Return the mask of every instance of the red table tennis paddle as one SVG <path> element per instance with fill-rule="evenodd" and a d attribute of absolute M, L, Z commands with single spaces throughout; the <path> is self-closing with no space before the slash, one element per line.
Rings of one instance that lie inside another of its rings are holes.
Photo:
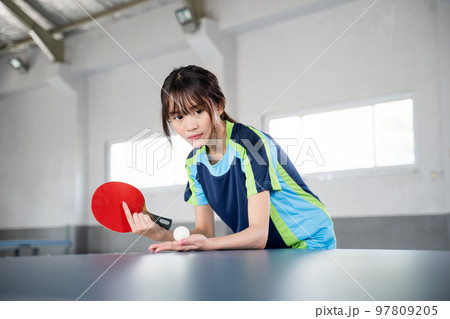
<path fill-rule="evenodd" d="M 131 212 L 141 212 L 150 216 L 151 220 L 167 230 L 171 228 L 172 220 L 170 219 L 155 215 L 147 211 L 145 205 L 145 199 L 142 193 L 132 185 L 121 182 L 107 182 L 98 187 L 96 191 L 94 192 L 91 203 L 91 208 L 94 216 L 100 224 L 109 229 L 118 232 L 126 233 L 131 231 L 131 228 L 124 212 L 122 202 L 126 202 Z"/>

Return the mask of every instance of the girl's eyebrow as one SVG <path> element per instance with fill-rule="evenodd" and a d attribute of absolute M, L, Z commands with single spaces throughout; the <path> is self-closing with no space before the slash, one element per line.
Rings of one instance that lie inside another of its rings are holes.
<path fill-rule="evenodd" d="M 185 112 L 181 112 L 178 110 L 174 110 L 171 112 L 169 112 L 169 116 L 177 115 L 182 113 L 186 114 Z M 189 112 L 190 112 L 197 109 L 199 109 L 203 108 L 198 105 L 194 105 L 189 107 Z"/>

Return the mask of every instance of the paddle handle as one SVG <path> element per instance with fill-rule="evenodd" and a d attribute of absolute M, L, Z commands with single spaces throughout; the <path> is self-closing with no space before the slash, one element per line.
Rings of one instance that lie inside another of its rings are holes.
<path fill-rule="evenodd" d="M 167 218 L 156 215 L 151 213 L 146 210 L 145 205 L 142 212 L 143 213 L 147 215 L 151 218 L 151 220 L 158 224 L 160 226 L 168 230 L 170 229 L 172 223 L 172 219 Z"/>

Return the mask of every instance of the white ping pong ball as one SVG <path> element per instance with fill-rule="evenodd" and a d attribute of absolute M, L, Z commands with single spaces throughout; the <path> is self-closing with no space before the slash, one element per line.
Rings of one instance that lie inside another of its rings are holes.
<path fill-rule="evenodd" d="M 175 228 L 173 235 L 174 235 L 174 239 L 177 241 L 180 241 L 190 236 L 190 233 L 188 229 L 184 226 L 177 226 L 179 227 Z"/>

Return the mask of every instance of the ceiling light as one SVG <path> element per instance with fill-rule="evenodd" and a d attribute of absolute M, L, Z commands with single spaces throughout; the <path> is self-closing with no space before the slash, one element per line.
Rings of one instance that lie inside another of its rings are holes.
<path fill-rule="evenodd" d="M 184 31 L 190 33 L 192 33 L 197 30 L 198 26 L 198 22 L 195 17 L 192 11 L 189 7 L 184 7 L 175 11 L 175 13 L 178 23 L 182 26 Z"/>
<path fill-rule="evenodd" d="M 19 71 L 23 71 L 23 72 L 27 71 L 28 67 L 20 58 L 16 57 L 9 59 L 9 63 L 12 68 Z"/>

